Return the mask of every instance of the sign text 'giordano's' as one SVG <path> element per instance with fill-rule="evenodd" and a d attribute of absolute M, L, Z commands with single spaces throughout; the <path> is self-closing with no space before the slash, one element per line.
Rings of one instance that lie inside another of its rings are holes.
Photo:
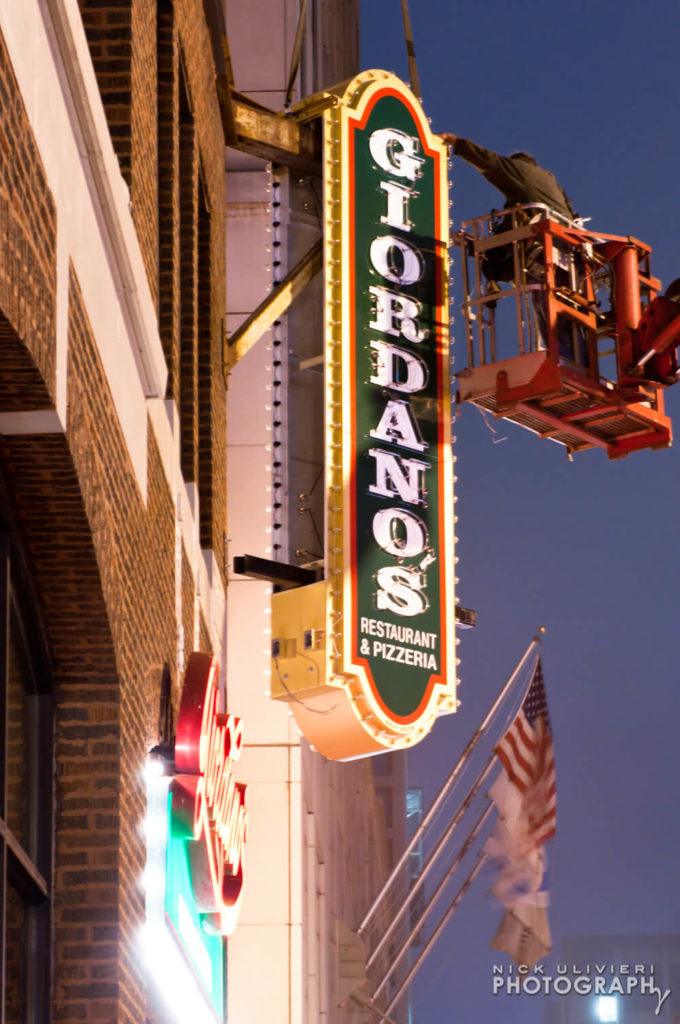
<path fill-rule="evenodd" d="M 325 163 L 325 371 L 326 415 L 325 690 L 291 707 L 306 736 L 327 756 L 342 758 L 413 745 L 429 732 L 437 715 L 455 710 L 453 473 L 451 449 L 448 290 L 448 183 L 446 146 L 432 132 L 418 100 L 400 80 L 383 71 L 363 72 L 338 94 L 339 102 L 324 113 Z"/>

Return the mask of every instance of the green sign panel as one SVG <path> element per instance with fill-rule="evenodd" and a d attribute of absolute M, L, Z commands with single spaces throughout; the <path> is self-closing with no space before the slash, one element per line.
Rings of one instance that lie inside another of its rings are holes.
<path fill-rule="evenodd" d="M 354 618 L 358 648 L 388 714 L 404 719 L 419 713 L 435 678 L 445 669 L 446 622 L 442 622 L 443 595 L 439 580 L 444 558 L 442 491 L 447 485 L 440 460 L 443 448 L 441 408 L 448 385 L 448 358 L 442 340 L 442 304 L 444 259 L 437 235 L 437 154 L 428 154 L 422 143 L 416 119 L 400 97 L 387 95 L 375 104 L 363 128 L 354 131 L 355 204 L 353 209 L 355 248 L 355 361 L 353 379 L 355 394 L 354 426 L 356 473 L 353 490 L 356 510 L 353 558 L 357 600 Z"/>

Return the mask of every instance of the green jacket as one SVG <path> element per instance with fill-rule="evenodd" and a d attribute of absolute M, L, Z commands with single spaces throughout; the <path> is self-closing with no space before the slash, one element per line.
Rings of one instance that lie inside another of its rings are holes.
<path fill-rule="evenodd" d="M 516 205 L 532 203 L 542 203 L 572 221 L 576 215 L 566 194 L 553 174 L 549 171 L 521 157 L 507 157 L 499 155 L 466 139 L 457 138 L 453 148 L 455 153 L 477 168 L 489 182 L 501 191 L 510 205 Z"/>

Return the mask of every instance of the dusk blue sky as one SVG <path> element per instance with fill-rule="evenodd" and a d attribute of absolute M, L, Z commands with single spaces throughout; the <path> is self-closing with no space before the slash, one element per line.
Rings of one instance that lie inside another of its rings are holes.
<path fill-rule="evenodd" d="M 502 681 L 540 623 L 550 629 L 544 645 L 544 671 L 554 730 L 558 777 L 558 835 L 551 848 L 552 928 L 556 951 L 563 936 L 575 933 L 680 933 L 678 780 L 680 773 L 678 656 L 680 569 L 680 384 L 666 395 L 679 437 L 676 447 L 611 462 L 599 451 L 577 455 L 570 465 L 563 449 L 509 424 L 498 424 L 497 444 L 474 407 L 465 408 L 457 422 L 459 601 L 479 612 L 478 630 L 462 635 L 461 712 L 438 723 L 430 737 L 410 757 L 411 780 L 432 795 L 478 723 Z M 680 6 L 676 0 L 577 0 L 568 4 L 531 0 L 411 0 L 411 12 L 426 109 L 436 130 L 456 132 L 503 153 L 525 148 L 556 173 L 579 212 L 601 231 L 633 235 L 653 244 L 653 269 L 666 283 L 680 275 L 680 58 Z M 501 914 L 486 894 L 488 878 L 472 891 L 419 979 L 414 992 L 415 1024 L 537 1024 L 543 1020 L 544 999 L 491 996 L 491 964 L 502 959 L 488 948 Z M 407 74 L 399 0 L 362 0 L 362 65 Z M 502 204 L 499 194 L 465 163 L 455 161 L 453 198 L 456 222 Z M 462 329 L 457 325 L 458 367 L 462 365 Z M 680 1013 L 680 991 L 671 997 L 675 1013 Z"/>

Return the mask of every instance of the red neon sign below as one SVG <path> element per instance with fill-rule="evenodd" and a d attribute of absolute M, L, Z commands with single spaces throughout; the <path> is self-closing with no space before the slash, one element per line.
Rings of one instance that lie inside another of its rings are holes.
<path fill-rule="evenodd" d="M 193 888 L 198 910 L 207 915 L 206 924 L 217 933 L 226 936 L 234 931 L 239 913 L 243 882 L 243 858 L 247 821 L 244 785 L 234 781 L 233 766 L 240 756 L 243 739 L 242 720 L 222 712 L 218 684 L 218 665 L 214 655 L 193 652 L 188 660 L 177 726 L 175 748 L 175 776 L 171 784 L 173 829 L 188 840 Z"/>

